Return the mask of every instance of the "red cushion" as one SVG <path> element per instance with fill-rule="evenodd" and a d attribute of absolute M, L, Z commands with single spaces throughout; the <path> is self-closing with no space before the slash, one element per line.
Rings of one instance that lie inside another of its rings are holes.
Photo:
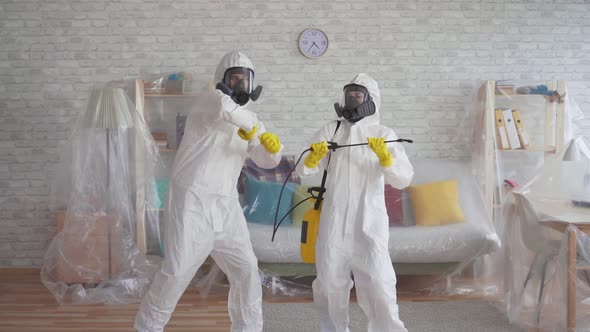
<path fill-rule="evenodd" d="M 389 226 L 403 226 L 403 215 L 402 194 L 402 190 L 396 189 L 389 185 L 385 185 L 384 195 L 385 197 L 385 203 L 387 211 L 389 218 Z"/>

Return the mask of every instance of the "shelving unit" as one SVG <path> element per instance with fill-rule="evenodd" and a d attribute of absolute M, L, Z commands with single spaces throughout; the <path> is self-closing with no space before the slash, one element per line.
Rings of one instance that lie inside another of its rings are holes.
<path fill-rule="evenodd" d="M 544 97 L 539 95 L 496 95 L 496 81 L 486 81 L 482 87 L 483 91 L 482 95 L 484 107 L 483 127 L 484 151 L 484 198 L 487 204 L 488 214 L 493 221 L 495 207 L 501 206 L 502 200 L 501 194 L 503 179 L 498 171 L 499 165 L 497 164 L 499 159 L 497 153 L 501 153 L 507 155 L 517 153 L 543 153 L 543 159 L 560 152 L 564 145 L 566 111 L 564 102 L 551 102 L 545 97 L 544 113 L 543 144 L 531 146 L 525 149 L 501 150 L 497 148 L 496 129 L 494 112 L 499 102 L 500 103 L 513 109 L 512 104 L 523 102 Z M 560 96 L 565 96 L 566 90 L 565 80 L 546 82 L 547 88 L 551 90 L 557 90 Z"/>
<path fill-rule="evenodd" d="M 159 102 L 164 103 L 168 101 L 184 100 L 186 98 L 193 98 L 200 95 L 197 93 L 174 93 L 162 91 L 163 92 L 146 90 L 146 82 L 143 80 L 135 80 L 135 100 L 137 111 L 141 114 L 150 129 L 152 117 L 149 113 L 152 111 L 148 105 Z M 148 253 L 148 241 L 146 223 L 148 217 L 155 212 L 162 216 L 164 209 L 160 208 L 150 208 L 145 206 L 145 202 L 146 188 L 154 184 L 141 183 L 137 183 L 136 198 L 136 243 L 139 250 L 142 254 Z M 173 157 L 177 150 L 175 147 L 162 147 L 159 148 L 159 152 L 168 157 Z M 140 162 L 135 164 L 137 175 L 144 175 L 146 165 Z M 145 151 L 138 149 L 136 151 L 136 160 L 141 161 Z M 177 112 L 169 112 L 171 116 L 176 116 Z M 164 105 L 160 103 L 161 109 L 165 109 Z M 168 117 L 168 114 L 163 115 Z"/>

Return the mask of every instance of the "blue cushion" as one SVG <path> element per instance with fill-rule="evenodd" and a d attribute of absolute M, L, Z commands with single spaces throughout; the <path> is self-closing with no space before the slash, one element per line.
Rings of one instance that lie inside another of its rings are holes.
<path fill-rule="evenodd" d="M 157 196 L 156 198 L 155 207 L 160 209 L 164 208 L 165 203 L 166 199 L 166 194 L 168 190 L 169 183 L 169 179 L 156 179 L 155 183 Z"/>
<path fill-rule="evenodd" d="M 259 181 L 247 176 L 245 186 L 244 201 L 243 212 L 248 222 L 271 225 L 273 224 L 282 183 L 274 182 Z M 283 191 L 277 222 L 290 210 L 293 193 L 297 184 L 288 182 Z M 283 221 L 281 225 L 291 224 L 292 220 L 290 214 Z"/>

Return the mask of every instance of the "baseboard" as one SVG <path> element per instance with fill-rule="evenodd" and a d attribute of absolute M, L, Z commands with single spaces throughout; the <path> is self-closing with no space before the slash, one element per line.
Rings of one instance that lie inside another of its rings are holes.
<path fill-rule="evenodd" d="M 16 267 L 0 267 L 0 274 L 5 275 L 39 275 L 40 273 L 40 268 L 17 267 Z"/>

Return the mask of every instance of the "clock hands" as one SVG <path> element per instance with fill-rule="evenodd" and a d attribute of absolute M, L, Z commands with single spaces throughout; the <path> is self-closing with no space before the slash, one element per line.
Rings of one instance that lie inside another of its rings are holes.
<path fill-rule="evenodd" d="M 312 46 L 307 50 L 310 51 L 313 46 L 314 46 L 319 49 L 320 49 L 315 42 L 315 40 L 312 44 Z"/>

